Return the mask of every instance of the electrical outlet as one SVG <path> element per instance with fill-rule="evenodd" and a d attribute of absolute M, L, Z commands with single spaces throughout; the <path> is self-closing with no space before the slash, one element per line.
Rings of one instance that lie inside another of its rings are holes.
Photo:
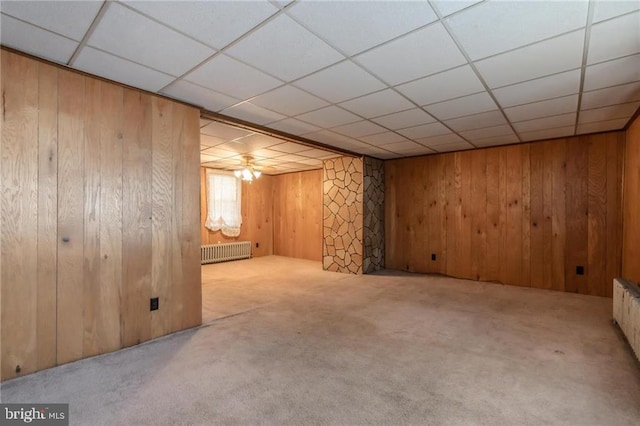
<path fill-rule="evenodd" d="M 157 297 L 150 299 L 150 311 L 158 310 L 159 308 L 159 298 Z"/>
<path fill-rule="evenodd" d="M 576 269 L 576 274 L 579 275 L 584 275 L 584 267 L 582 266 L 577 266 Z"/>
<path fill-rule="evenodd" d="M 436 261 L 436 254 L 432 253 L 431 255 L 431 259 L 432 261 Z"/>

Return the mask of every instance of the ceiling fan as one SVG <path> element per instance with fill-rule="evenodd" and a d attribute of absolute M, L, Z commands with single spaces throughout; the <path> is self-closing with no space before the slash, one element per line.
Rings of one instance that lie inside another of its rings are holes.
<path fill-rule="evenodd" d="M 240 179 L 244 181 L 252 182 L 254 179 L 258 179 L 262 174 L 261 167 L 259 170 L 254 164 L 254 157 L 246 155 L 248 156 L 242 156 L 243 160 L 242 168 L 234 171 L 235 176 Z"/>

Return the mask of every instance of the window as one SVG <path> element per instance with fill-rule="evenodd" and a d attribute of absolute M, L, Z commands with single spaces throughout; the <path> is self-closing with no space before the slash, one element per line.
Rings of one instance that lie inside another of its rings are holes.
<path fill-rule="evenodd" d="M 221 231 L 223 235 L 230 237 L 237 237 L 240 233 L 240 229 L 242 221 L 241 210 L 241 182 L 231 173 L 207 169 L 206 174 L 207 208 L 207 218 L 205 224 L 207 228 L 213 231 Z"/>

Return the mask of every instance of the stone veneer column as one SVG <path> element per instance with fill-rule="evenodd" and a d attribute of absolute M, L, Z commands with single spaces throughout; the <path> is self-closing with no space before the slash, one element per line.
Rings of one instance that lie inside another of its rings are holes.
<path fill-rule="evenodd" d="M 384 162 L 380 160 L 369 157 L 364 157 L 364 217 L 363 221 L 364 251 L 363 269 L 364 273 L 369 273 L 377 271 L 384 268 L 385 243 L 384 226 Z"/>
<path fill-rule="evenodd" d="M 323 193 L 323 268 L 330 271 L 357 274 L 363 273 L 363 158 L 341 157 L 323 161 L 324 182 Z"/>

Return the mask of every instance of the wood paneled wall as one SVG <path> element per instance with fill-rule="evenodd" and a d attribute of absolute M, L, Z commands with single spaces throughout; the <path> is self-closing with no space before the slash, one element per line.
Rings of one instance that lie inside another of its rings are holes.
<path fill-rule="evenodd" d="M 201 167 L 201 244 L 214 244 L 219 242 L 240 241 L 252 241 L 252 256 L 257 257 L 269 255 L 277 255 L 321 261 L 322 243 L 322 170 L 315 170 L 270 176 L 264 175 L 251 183 L 242 182 L 242 212 L 243 222 L 240 235 L 236 238 L 223 236 L 220 231 L 212 232 L 205 227 L 207 208 L 205 177 L 206 169 Z"/>
<path fill-rule="evenodd" d="M 640 116 L 638 116 L 626 132 L 626 147 L 624 177 L 624 205 L 623 209 L 624 217 L 622 277 L 640 284 Z"/>
<path fill-rule="evenodd" d="M 0 146 L 1 210 L 1 378 L 5 379 L 121 348 L 201 324 L 201 302 L 198 221 L 199 110 L 2 50 L 2 142 Z M 159 311 L 149 312 L 149 297 L 159 297 Z"/>
<path fill-rule="evenodd" d="M 256 257 L 273 255 L 273 214 L 272 210 L 273 202 L 272 197 L 274 177 L 265 175 L 250 183 L 242 181 L 242 187 L 241 210 L 243 222 L 241 228 L 241 234 L 237 237 L 226 237 L 219 231 L 213 232 L 205 227 L 207 211 L 207 198 L 205 177 L 207 168 L 201 167 L 201 244 L 214 244 L 219 242 L 252 241 L 252 256 Z"/>
<path fill-rule="evenodd" d="M 321 261 L 322 255 L 322 170 L 313 170 L 309 171 L 284 174 L 275 176 L 273 187 L 274 237 L 274 254 L 277 255 Z"/>
<path fill-rule="evenodd" d="M 602 296 L 612 296 L 612 278 L 620 275 L 621 243 L 621 182 L 625 132 L 613 132 L 571 138 L 399 160 L 387 161 L 385 170 L 386 267 L 392 269 L 437 273 L 463 278 Z M 584 275 L 576 275 L 577 266 L 584 266 Z M 436 260 L 431 260 L 431 254 L 436 254 Z"/>

